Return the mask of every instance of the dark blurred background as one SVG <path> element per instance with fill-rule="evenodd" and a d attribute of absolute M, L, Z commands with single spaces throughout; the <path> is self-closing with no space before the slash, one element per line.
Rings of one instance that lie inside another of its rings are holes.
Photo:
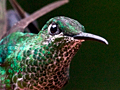
<path fill-rule="evenodd" d="M 120 90 L 120 61 L 119 57 L 120 53 L 120 24 L 120 0 L 69 0 L 71 1 L 67 4 L 43 16 L 37 20 L 38 22 L 39 28 L 43 28 L 42 27 L 46 22 L 46 21 L 52 17 L 57 16 L 61 16 L 59 15 L 70 17 L 77 20 L 86 27 L 86 32 L 88 32 L 99 35 L 107 39 L 109 43 L 109 45 L 105 45 L 101 43 L 93 41 L 88 41 L 84 42 L 79 51 L 72 60 L 70 70 L 70 78 L 69 83 L 61 90 Z M 32 13 L 42 7 L 56 0 L 17 0 L 19 3 L 24 9 L 26 11 L 31 14 Z M 9 3 L 8 1 L 7 3 L 8 9 L 12 8 Z"/>

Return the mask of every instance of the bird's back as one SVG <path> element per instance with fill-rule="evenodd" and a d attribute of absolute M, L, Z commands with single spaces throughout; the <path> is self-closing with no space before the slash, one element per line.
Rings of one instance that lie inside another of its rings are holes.
<path fill-rule="evenodd" d="M 0 45 L 0 90 L 2 90 L 2 88 L 5 88 L 5 84 L 9 86 L 11 84 L 9 84 L 12 78 L 11 78 L 13 74 L 11 73 L 13 73 L 10 68 L 12 67 L 12 65 L 16 63 L 17 65 L 17 59 L 16 61 L 15 55 L 15 53 L 17 57 L 18 56 L 18 52 L 22 51 L 21 50 L 20 48 L 25 49 L 23 48 L 22 48 L 24 44 L 25 41 L 31 37 L 35 36 L 33 35 L 35 34 L 29 33 L 15 32 L 11 34 L 1 40 Z M 6 79 L 7 76 L 7 78 L 9 77 L 10 79 Z M 16 68 L 14 71 L 17 70 Z"/>

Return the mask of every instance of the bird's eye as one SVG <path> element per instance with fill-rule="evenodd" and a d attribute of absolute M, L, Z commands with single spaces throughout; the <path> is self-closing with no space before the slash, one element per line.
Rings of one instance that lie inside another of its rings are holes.
<path fill-rule="evenodd" d="M 48 28 L 48 32 L 52 35 L 55 35 L 60 33 L 60 30 L 57 24 L 55 23 L 51 23 L 53 24 L 50 24 Z"/>

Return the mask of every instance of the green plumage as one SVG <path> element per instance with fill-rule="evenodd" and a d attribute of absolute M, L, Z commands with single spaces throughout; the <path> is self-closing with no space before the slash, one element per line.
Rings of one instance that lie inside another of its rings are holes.
<path fill-rule="evenodd" d="M 82 40 L 83 42 L 85 37 L 79 39 L 78 36 L 77 37 L 78 39 L 75 39 L 76 35 L 79 35 L 84 32 L 84 27 L 80 23 L 75 20 L 66 17 L 60 16 L 62 17 L 56 17 L 49 20 L 44 26 L 41 31 L 37 34 L 17 32 L 15 32 L 2 39 L 0 43 L 0 88 L 3 89 L 3 88 L 8 90 L 12 89 L 17 90 L 57 90 L 61 88 L 68 82 L 69 76 L 69 71 L 70 63 L 73 57 L 76 53 L 80 47 Z"/>
<path fill-rule="evenodd" d="M 67 37 L 63 35 L 65 34 L 72 35 L 74 32 L 76 35 L 75 27 L 71 26 L 68 20 L 72 20 L 72 19 L 64 17 L 56 17 L 49 20 L 39 33 L 38 35 L 36 34 L 29 33 L 15 32 L 2 39 L 0 43 L 0 65 L 1 63 L 0 70 L 1 70 L 0 75 L 0 80 L 1 88 L 4 87 L 7 89 L 38 89 L 42 90 L 53 89 L 59 89 L 64 86 L 64 84 L 68 81 L 69 75 L 68 70 L 69 72 L 69 66 L 71 59 L 76 51 L 71 51 L 72 49 L 74 50 L 79 48 L 80 44 L 80 43 L 75 47 L 70 48 L 70 45 L 73 45 L 75 41 L 71 41 L 70 38 L 72 37 Z M 53 22 L 58 24 L 59 29 L 62 31 L 57 34 L 59 35 L 61 32 L 64 33 L 56 38 L 55 36 L 57 35 L 50 35 L 48 28 L 51 23 L 53 23 Z M 69 27 L 74 28 L 69 31 Z M 67 19 L 66 23 L 63 21 Z M 74 22 L 71 23 L 74 24 Z"/>

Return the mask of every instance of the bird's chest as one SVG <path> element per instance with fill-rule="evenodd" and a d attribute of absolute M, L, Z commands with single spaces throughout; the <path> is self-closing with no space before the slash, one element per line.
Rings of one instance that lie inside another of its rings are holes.
<path fill-rule="evenodd" d="M 38 46 L 33 48 L 29 48 L 29 49 L 23 51 L 21 55 L 22 56 L 22 60 L 20 64 L 21 71 L 15 75 L 14 74 L 13 80 L 15 80 L 16 81 L 12 81 L 15 83 L 16 87 L 17 88 L 25 90 L 26 89 L 33 89 L 48 90 L 46 89 L 52 90 L 56 90 L 62 88 L 67 82 L 69 78 L 69 68 L 71 60 L 75 53 L 75 50 L 79 50 L 78 49 L 80 45 L 78 45 L 74 47 L 69 45 L 69 46 L 66 45 L 60 49 L 61 48 L 56 49 L 51 46 L 47 45 L 49 46 L 44 45 L 46 46 L 39 46 L 39 49 Z M 23 75 L 20 75 L 21 74 Z"/>
<path fill-rule="evenodd" d="M 24 89 L 22 90 L 29 89 L 38 89 L 42 90 L 51 89 L 49 90 L 53 89 L 56 90 L 64 86 L 64 84 L 68 81 L 69 75 L 69 65 L 65 65 L 62 57 L 60 56 L 62 58 L 58 58 L 57 52 L 52 48 L 45 46 L 41 46 L 38 48 L 39 47 L 32 49 L 34 48 L 28 47 L 30 48 L 23 51 L 18 52 L 16 58 L 18 60 L 16 60 L 20 67 L 17 70 L 20 72 L 15 73 L 12 78 L 12 82 L 13 82 L 15 86 L 14 88 L 17 89 Z M 16 66 L 17 68 L 18 66 L 18 65 Z"/>

